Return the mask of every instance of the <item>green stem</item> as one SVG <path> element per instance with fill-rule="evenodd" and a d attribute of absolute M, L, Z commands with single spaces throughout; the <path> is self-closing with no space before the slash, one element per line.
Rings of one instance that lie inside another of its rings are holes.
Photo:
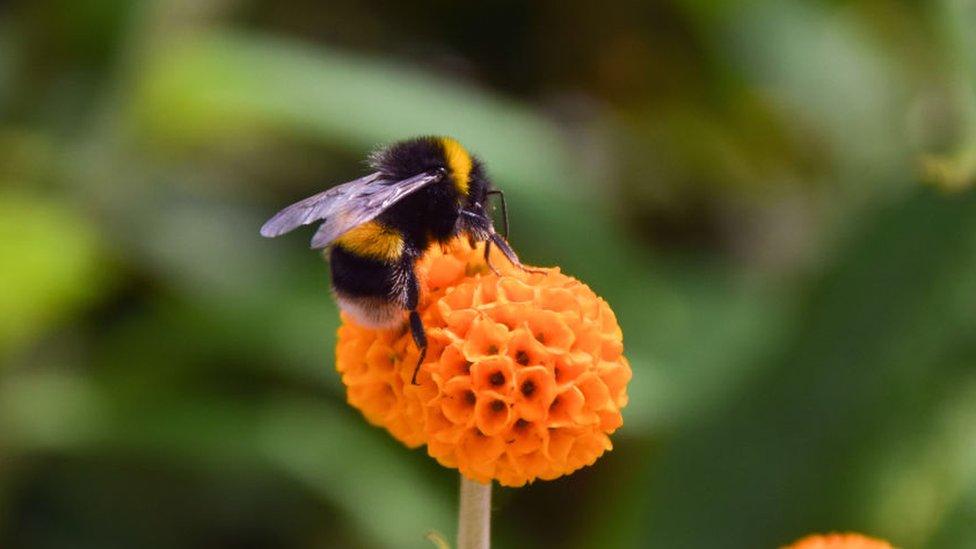
<path fill-rule="evenodd" d="M 490 549 L 490 517 L 491 483 L 483 484 L 468 479 L 460 475 L 460 488 L 457 549 Z"/>

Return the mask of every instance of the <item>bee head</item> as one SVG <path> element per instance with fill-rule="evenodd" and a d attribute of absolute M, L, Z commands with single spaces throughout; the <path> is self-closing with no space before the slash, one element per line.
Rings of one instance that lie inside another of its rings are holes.
<path fill-rule="evenodd" d="M 370 165 L 390 180 L 402 180 L 424 172 L 441 171 L 449 179 L 459 198 L 465 206 L 484 205 L 490 184 L 487 180 L 481 162 L 476 158 L 454 138 L 443 136 L 426 136 L 398 142 L 374 153 L 370 158 Z"/>
<path fill-rule="evenodd" d="M 468 196 L 471 189 L 471 181 L 472 169 L 475 161 L 471 154 L 455 139 L 450 137 L 440 137 L 436 139 L 441 147 L 444 160 L 444 167 L 453 184 L 460 196 Z"/>
<path fill-rule="evenodd" d="M 426 136 L 397 142 L 373 153 L 369 159 L 369 164 L 388 180 L 403 180 L 427 172 L 441 171 L 447 175 L 461 196 L 467 195 L 470 177 L 474 161 L 470 154 L 454 138 L 444 137 Z"/>
<path fill-rule="evenodd" d="M 438 140 L 443 151 L 445 173 L 451 180 L 459 194 L 465 209 L 472 211 L 483 212 L 487 203 L 487 193 L 491 186 L 484 171 L 482 163 L 472 155 L 456 140 L 450 137 L 439 137 Z"/>

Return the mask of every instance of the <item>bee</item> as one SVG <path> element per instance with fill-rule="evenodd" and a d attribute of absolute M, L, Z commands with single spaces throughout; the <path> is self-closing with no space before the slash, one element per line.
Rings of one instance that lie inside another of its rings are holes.
<path fill-rule="evenodd" d="M 435 245 L 445 244 L 458 236 L 465 236 L 473 242 L 485 242 L 484 257 L 490 268 L 497 273 L 489 258 L 491 245 L 495 245 L 514 266 L 527 271 L 505 238 L 496 231 L 486 203 L 491 194 L 501 198 L 505 237 L 508 232 L 507 209 L 502 191 L 494 187 L 486 174 L 482 163 L 453 138 L 428 136 L 401 141 L 373 153 L 368 161 L 373 173 L 331 188 L 286 207 L 265 223 L 260 232 L 264 237 L 275 237 L 311 223 L 322 221 L 311 240 L 311 249 L 328 248 L 332 290 L 340 308 L 363 326 L 388 330 L 409 323 L 412 337 L 420 352 L 412 377 L 413 385 L 427 350 L 427 339 L 418 310 L 420 288 L 415 270 L 415 262 Z"/>

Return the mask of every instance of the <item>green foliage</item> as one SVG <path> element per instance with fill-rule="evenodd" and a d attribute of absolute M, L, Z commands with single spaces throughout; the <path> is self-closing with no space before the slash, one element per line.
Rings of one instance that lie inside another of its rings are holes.
<path fill-rule="evenodd" d="M 104 270 L 99 268 L 104 259 L 100 254 L 97 234 L 91 220 L 66 203 L 35 193 L 14 190 L 11 185 L 0 191 L 0 271 L 0 344 L 0 357 L 19 344 L 37 337 L 86 303 L 95 299 L 107 281 Z"/>
<path fill-rule="evenodd" d="M 305 249 L 305 234 L 267 242 L 256 234 L 262 221 L 284 203 L 360 174 L 363 153 L 379 143 L 422 133 L 452 134 L 476 151 L 509 197 L 514 245 L 530 263 L 559 265 L 606 297 L 619 317 L 635 376 L 614 451 L 575 476 L 496 495 L 495 539 L 501 547 L 775 547 L 815 530 L 860 530 L 912 548 L 968 548 L 976 539 L 976 369 L 976 205 L 968 152 L 973 142 L 972 17 L 957 0 L 929 6 L 879 2 L 633 3 L 609 11 L 580 1 L 536 12 L 466 5 L 362 8 L 350 0 L 329 7 L 299 0 L 278 12 L 272 2 L 90 2 L 52 13 L 24 4 L 0 20 L 0 411 L 0 547 L 429 547 L 425 531 L 454 532 L 455 477 L 418 451 L 405 450 L 348 408 L 331 358 L 338 319 L 322 258 Z M 916 171 L 924 158 L 936 181 L 952 194 L 921 186 Z M 469 58 L 472 77 L 461 77 L 443 51 Z"/>

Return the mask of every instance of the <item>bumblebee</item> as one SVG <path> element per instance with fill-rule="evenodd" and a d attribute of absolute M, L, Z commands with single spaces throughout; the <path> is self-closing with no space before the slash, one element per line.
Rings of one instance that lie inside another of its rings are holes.
<path fill-rule="evenodd" d="M 420 289 L 415 270 L 415 262 L 434 245 L 444 244 L 458 236 L 466 236 L 474 242 L 485 242 L 485 259 L 491 269 L 496 270 L 489 260 L 490 247 L 495 245 L 513 265 L 525 269 L 508 243 L 495 229 L 487 207 L 489 195 L 500 195 L 507 237 L 507 210 L 502 192 L 494 187 L 486 174 L 482 163 L 453 138 L 428 136 L 398 142 L 370 155 L 369 165 L 374 171 L 366 176 L 334 187 L 286 207 L 270 219 L 261 229 L 262 236 L 275 237 L 305 225 L 322 221 L 311 240 L 311 249 L 329 248 L 333 292 L 340 307 L 362 325 L 375 328 L 390 329 L 408 323 L 414 340 L 420 352 L 412 377 L 413 384 L 427 351 L 427 338 L 417 309 Z"/>

